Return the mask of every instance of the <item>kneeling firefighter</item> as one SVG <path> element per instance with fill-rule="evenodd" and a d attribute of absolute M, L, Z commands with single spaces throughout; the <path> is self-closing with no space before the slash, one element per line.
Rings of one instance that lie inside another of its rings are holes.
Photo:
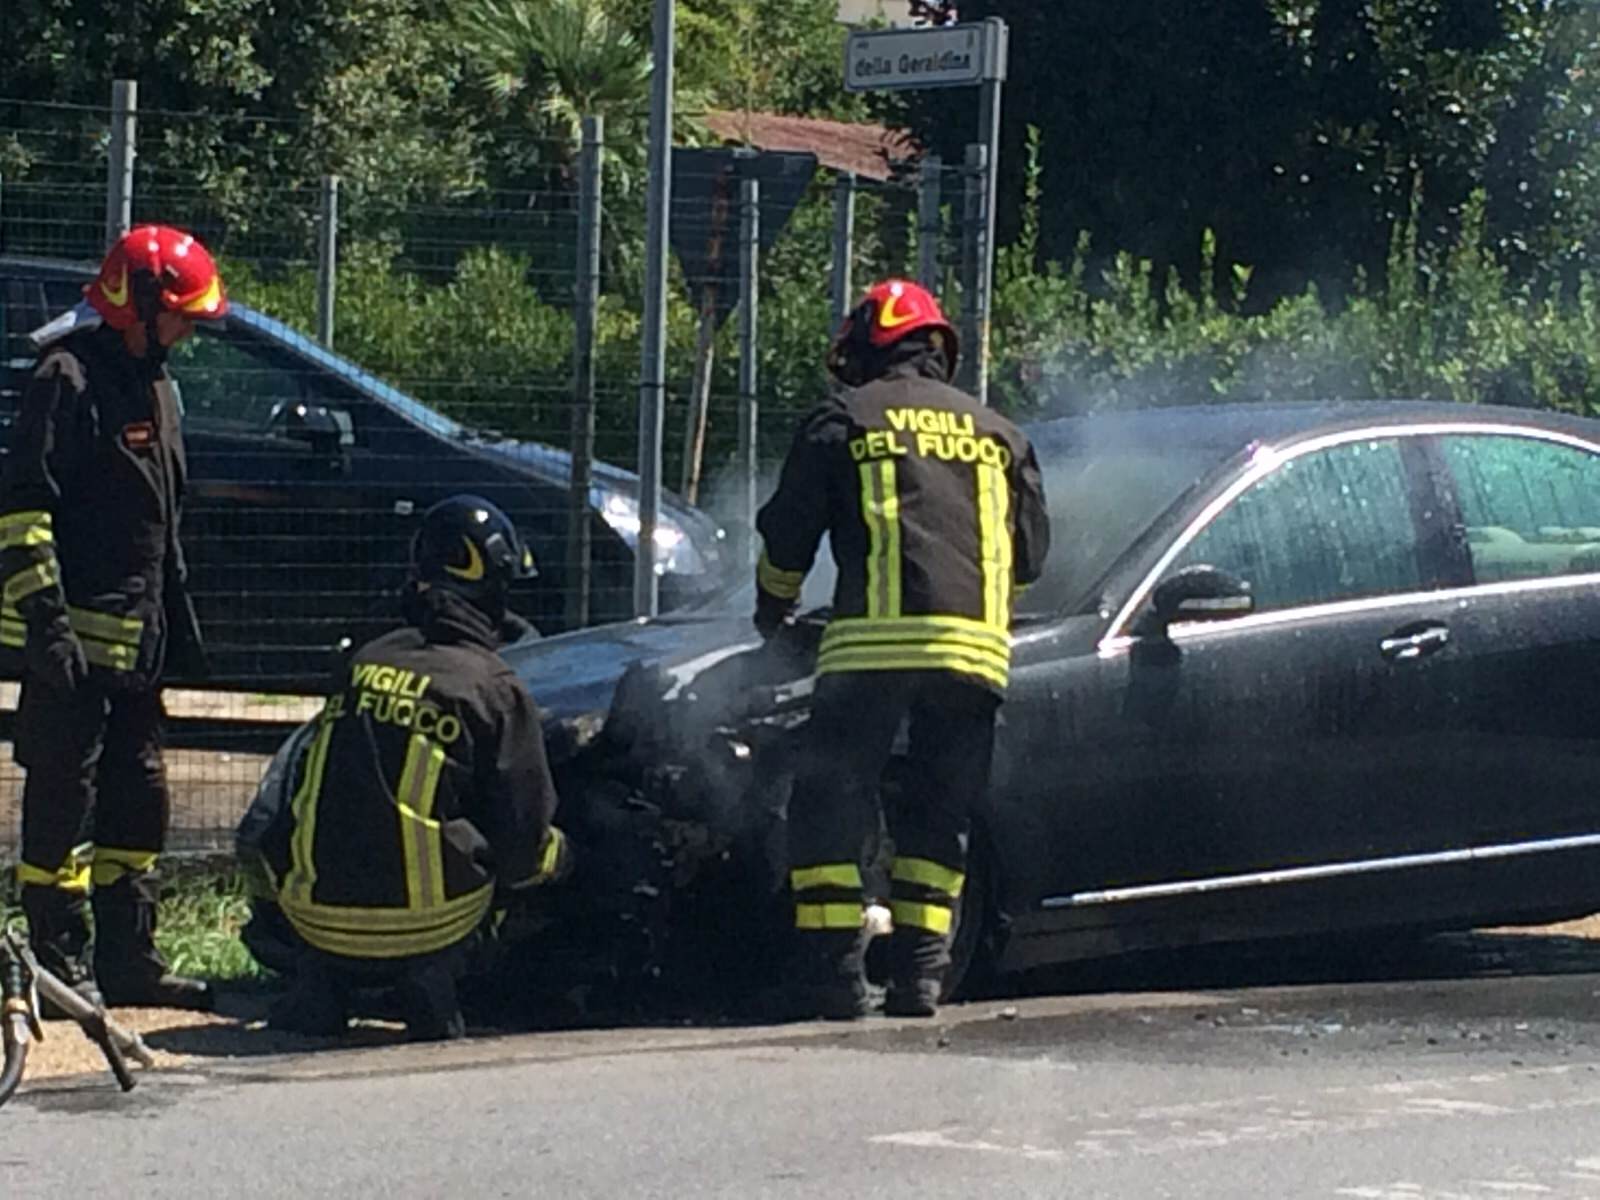
<path fill-rule="evenodd" d="M 890 977 L 885 1009 L 893 1015 L 933 1016 L 949 961 L 949 937 L 963 886 L 970 810 L 988 785 L 996 712 L 1008 682 L 1013 588 L 1038 578 L 1050 536 L 1040 473 L 1029 441 L 1010 422 L 950 385 L 957 358 L 957 337 L 932 296 L 914 283 L 892 279 L 872 287 L 839 328 L 827 365 L 845 389 L 802 421 L 775 493 L 757 516 L 764 547 L 757 569 L 757 628 L 769 637 L 788 620 L 825 532 L 839 570 L 834 605 L 820 648 L 807 754 L 798 768 L 788 822 L 797 950 L 789 986 L 788 1015 L 848 1018 L 865 1013 L 862 853 L 878 822 L 879 784 L 902 722 L 909 720 L 909 758 L 903 810 L 888 813 L 892 841 Z"/>
<path fill-rule="evenodd" d="M 402 604 L 407 625 L 359 648 L 327 701 L 303 760 L 291 800 L 260 836 L 259 848 L 283 914 L 302 944 L 293 987 L 268 1016 L 271 1027 L 328 1036 L 346 1028 L 350 992 L 359 988 L 392 988 L 411 1037 L 425 1040 L 461 1036 L 464 1027 L 455 988 L 472 944 L 495 905 L 497 889 L 519 889 L 564 878 L 571 864 L 564 835 L 551 823 L 557 805 L 536 705 L 521 681 L 497 653 L 515 620 L 506 609 L 508 583 L 534 573 L 533 559 L 506 515 L 484 498 L 451 496 L 427 511 L 414 541 L 412 576 Z"/>

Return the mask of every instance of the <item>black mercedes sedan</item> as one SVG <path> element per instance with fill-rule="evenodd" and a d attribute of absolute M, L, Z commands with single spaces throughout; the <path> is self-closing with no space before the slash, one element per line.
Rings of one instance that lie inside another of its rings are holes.
<path fill-rule="evenodd" d="M 1069 418 L 1032 425 L 1052 512 L 1054 543 L 1045 578 L 1024 593 L 1014 629 L 1014 665 L 989 795 L 976 798 L 970 882 L 959 918 L 953 988 L 989 972 L 1151 949 L 1380 928 L 1442 929 L 1554 920 L 1600 910 L 1600 732 L 1588 691 L 1600 677 L 1600 421 L 1544 412 L 1373 400 L 1338 404 L 1206 406 Z M 786 925 L 783 812 L 806 718 L 820 609 L 765 647 L 752 635 L 748 586 L 704 609 L 521 644 L 505 651 L 544 708 L 566 825 L 588 854 L 587 887 L 529 919 L 541 973 L 617 946 L 609 969 L 667 970 L 688 963 L 754 978 L 775 963 Z M 831 581 L 820 568 L 808 582 L 807 600 L 825 605 Z M 887 804 L 906 803 L 891 769 L 883 782 Z"/>
<path fill-rule="evenodd" d="M 345 637 L 360 643 L 392 626 L 413 532 L 427 506 L 455 492 L 481 493 L 510 514 L 538 558 L 540 577 L 517 587 L 513 606 L 544 632 L 570 627 L 564 599 L 578 584 L 567 577 L 569 454 L 559 448 L 473 429 L 436 411 L 272 317 L 234 300 L 226 322 L 200 324 L 196 336 L 176 348 L 169 363 L 183 406 L 190 479 L 182 536 L 210 668 L 207 679 L 168 681 L 271 692 L 322 691 L 332 648 Z M 0 445 L 5 444 L 24 376 L 35 357 L 29 334 L 76 304 L 93 268 L 52 260 L 0 255 Z M 639 526 L 637 475 L 596 462 L 588 501 L 592 563 L 588 608 L 590 621 L 614 621 L 633 612 L 632 581 Z M 723 533 L 708 514 L 664 495 L 656 533 L 663 608 L 701 601 L 724 587 Z"/>

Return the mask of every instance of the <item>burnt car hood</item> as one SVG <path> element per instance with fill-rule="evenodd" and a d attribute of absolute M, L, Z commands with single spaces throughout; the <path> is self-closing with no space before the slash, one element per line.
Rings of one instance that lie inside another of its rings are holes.
<path fill-rule="evenodd" d="M 506 647 L 501 653 L 523 680 L 548 719 L 561 720 L 607 712 L 625 673 L 636 663 L 658 669 L 672 690 L 686 689 L 706 671 L 762 644 L 748 617 L 714 616 L 643 619 L 599 626 L 548 638 L 531 640 Z M 675 698 L 670 690 L 664 699 Z"/>

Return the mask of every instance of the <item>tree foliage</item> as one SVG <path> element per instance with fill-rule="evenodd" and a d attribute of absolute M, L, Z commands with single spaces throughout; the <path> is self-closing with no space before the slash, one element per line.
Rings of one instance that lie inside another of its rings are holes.
<path fill-rule="evenodd" d="M 1459 231 L 1469 195 L 1485 193 L 1485 235 L 1515 275 L 1571 272 L 1600 260 L 1600 139 L 1594 136 L 1600 97 L 1600 6 L 1581 0 L 1267 0 L 1219 6 L 1178 5 L 1162 0 L 1076 0 L 1071 4 L 1039 4 L 1029 0 L 964 0 L 962 19 L 1003 16 L 1012 26 L 1012 59 L 1005 106 L 1002 242 L 1016 235 L 1026 125 L 1042 129 L 1045 184 L 1053 202 L 1042 221 L 1039 249 L 1047 258 L 1070 259 L 1080 230 L 1088 230 L 1096 247 L 1120 247 L 1150 259 L 1160 273 L 1175 264 L 1190 287 L 1199 279 L 1201 231 L 1211 228 L 1224 255 L 1256 265 L 1250 300 L 1258 311 L 1315 281 L 1331 299 L 1344 296 L 1357 267 L 1376 280 L 1386 271 L 1389 230 L 1407 213 L 1414 183 L 1422 181 L 1419 234 L 1426 245 L 1445 245 Z M 970 91 L 923 93 L 912 107 L 922 136 L 952 159 L 975 134 Z"/>
<path fill-rule="evenodd" d="M 340 174 L 359 209 L 378 221 L 423 196 L 447 195 L 479 184 L 478 145 L 462 131 L 454 101 L 462 70 L 443 27 L 449 0 L 145 0 L 137 5 L 110 0 L 8 0 L 5 94 L 13 98 L 47 96 L 61 104 L 47 127 L 12 137 L 0 152 L 0 166 L 11 180 L 82 168 L 61 159 L 61 140 L 93 145 L 103 139 L 112 78 L 134 79 L 140 86 L 140 181 L 149 193 L 175 189 L 205 197 L 211 209 L 208 234 L 306 244 L 316 181 L 322 174 Z"/>

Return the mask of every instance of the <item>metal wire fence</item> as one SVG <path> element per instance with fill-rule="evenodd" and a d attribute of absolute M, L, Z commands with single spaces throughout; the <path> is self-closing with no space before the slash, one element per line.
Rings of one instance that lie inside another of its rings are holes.
<path fill-rule="evenodd" d="M 235 314 L 174 350 L 170 366 L 181 390 L 191 479 L 182 533 L 211 670 L 206 677 L 170 679 L 174 843 L 199 849 L 225 845 L 276 740 L 315 709 L 335 644 L 366 639 L 393 625 L 412 532 L 429 504 L 459 490 L 486 495 L 511 513 L 539 559 L 540 577 L 515 592 L 512 604 L 545 633 L 630 616 L 639 526 L 637 411 L 645 181 L 618 160 L 603 171 L 593 349 L 593 475 L 574 501 L 572 448 L 590 417 L 573 359 L 588 275 L 579 253 L 589 212 L 580 207 L 580 145 L 532 146 L 525 187 L 455 192 L 419 181 L 413 195 L 379 193 L 343 179 L 334 220 L 314 152 L 315 132 L 281 121 L 140 110 L 128 215 L 192 229 L 220 256 Z M 662 609 L 715 602 L 748 574 L 737 432 L 741 410 L 754 405 L 759 497 L 765 498 L 798 416 L 824 394 L 823 358 L 841 296 L 877 275 L 922 273 L 959 309 L 966 177 L 960 169 L 859 171 L 848 184 L 824 164 L 781 162 L 759 190 L 758 328 L 740 344 L 740 175 L 714 154 L 694 153 L 676 165 L 664 499 L 656 538 Z M 27 334 L 74 305 L 107 243 L 112 111 L 0 97 L 0 422 L 10 423 L 34 352 Z M 0 856 L 15 845 L 22 775 L 6 755 L 0 770 Z M 577 573 L 569 547 L 576 529 L 587 529 L 590 567 Z M 192 169 L 155 149 L 204 143 Z M 0 720 L 9 720 L 17 689 L 0 687 Z M 741 350 L 758 366 L 740 380 Z"/>

